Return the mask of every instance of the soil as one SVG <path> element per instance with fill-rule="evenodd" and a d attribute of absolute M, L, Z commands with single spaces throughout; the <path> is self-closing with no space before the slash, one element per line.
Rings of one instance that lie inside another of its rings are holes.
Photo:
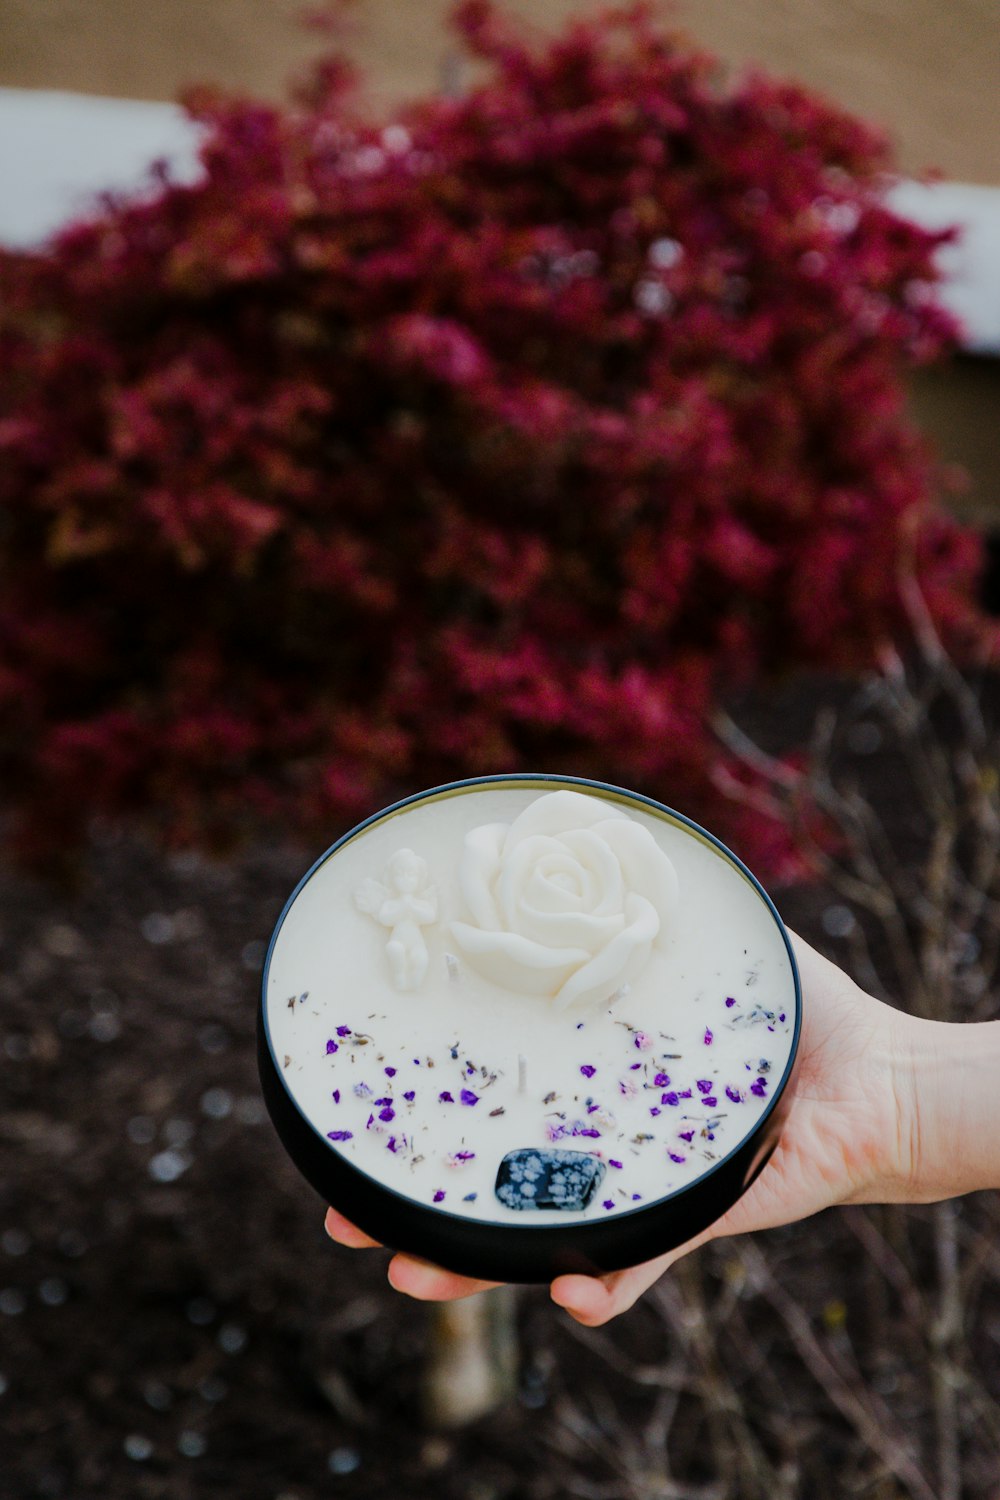
<path fill-rule="evenodd" d="M 432 1313 L 387 1287 L 384 1252 L 350 1253 L 325 1239 L 321 1205 L 287 1162 L 260 1103 L 253 1056 L 256 988 L 266 940 L 290 889 L 318 851 L 261 846 L 221 866 L 191 853 L 165 856 L 134 836 L 95 832 L 75 892 L 59 892 L 8 867 L 0 871 L 0 1489 L 3 1500 L 320 1500 L 386 1500 L 433 1494 L 437 1500 L 552 1500 L 569 1495 L 658 1500 L 667 1495 L 758 1500 L 768 1475 L 784 1475 L 784 1496 L 919 1493 L 889 1478 L 891 1459 L 878 1449 L 880 1423 L 914 1443 L 935 1495 L 933 1341 L 935 1255 L 930 1210 L 911 1210 L 906 1221 L 841 1211 L 758 1238 L 782 1297 L 793 1296 L 803 1324 L 723 1246 L 709 1248 L 604 1333 L 580 1331 L 535 1288 L 519 1295 L 519 1392 L 497 1412 L 458 1433 L 433 1433 L 422 1420 L 421 1383 Z M 960 1437 L 964 1496 L 994 1496 L 1000 1449 L 990 1391 L 1000 1385 L 1000 1305 L 990 1253 L 997 1218 L 990 1194 L 958 1210 L 968 1315 Z M 786 894 L 779 903 L 794 927 L 821 942 L 830 893 L 815 889 Z M 899 1246 L 901 1234 L 920 1272 L 915 1284 L 873 1259 L 872 1245 Z M 861 1393 L 860 1417 L 822 1362 Z"/>

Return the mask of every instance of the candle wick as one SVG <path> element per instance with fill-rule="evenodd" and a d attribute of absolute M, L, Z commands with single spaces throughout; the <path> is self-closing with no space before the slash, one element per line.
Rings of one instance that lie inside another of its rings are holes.
<path fill-rule="evenodd" d="M 526 1091 L 526 1083 L 527 1059 L 523 1054 L 518 1056 L 518 1093 L 522 1096 Z"/>

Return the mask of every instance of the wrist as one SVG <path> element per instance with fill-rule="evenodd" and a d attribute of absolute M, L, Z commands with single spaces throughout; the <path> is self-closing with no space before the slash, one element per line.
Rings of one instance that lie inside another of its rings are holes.
<path fill-rule="evenodd" d="M 1000 1108 L 997 1085 L 1000 1074 L 1000 1022 L 948 1023 L 926 1020 L 897 1012 L 893 1053 L 893 1086 L 897 1116 L 896 1201 L 931 1202 L 983 1189 L 1000 1187 Z"/>

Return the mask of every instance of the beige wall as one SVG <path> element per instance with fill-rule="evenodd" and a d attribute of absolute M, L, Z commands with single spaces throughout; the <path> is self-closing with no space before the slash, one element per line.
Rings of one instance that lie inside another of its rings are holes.
<path fill-rule="evenodd" d="M 671 13 L 692 36 L 733 65 L 757 64 L 809 83 L 892 132 L 903 169 L 913 172 L 932 165 L 958 180 L 1000 184 L 1000 130 L 996 125 L 1000 39 L 1000 0 L 677 0 Z M 318 48 L 318 42 L 295 25 L 304 0 L 0 0 L 0 84 L 63 88 L 147 98 L 172 98 L 181 86 L 194 81 L 217 81 L 274 97 L 291 71 Z M 450 44 L 442 23 L 450 0 L 355 0 L 349 5 L 350 51 L 370 70 L 380 106 L 439 86 L 449 71 Z M 598 9 L 590 0 L 504 0 L 503 8 L 552 27 L 568 16 Z"/>

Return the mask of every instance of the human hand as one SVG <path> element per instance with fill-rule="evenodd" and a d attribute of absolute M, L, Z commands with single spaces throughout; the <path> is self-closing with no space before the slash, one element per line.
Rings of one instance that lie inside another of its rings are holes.
<path fill-rule="evenodd" d="M 626 1310 L 675 1262 L 709 1240 L 765 1229 L 802 1219 L 837 1203 L 929 1201 L 1000 1181 L 1000 1172 L 987 1160 L 956 1162 L 963 1136 L 982 1137 L 977 1118 L 991 1108 L 1000 1023 L 958 1027 L 918 1020 L 864 993 L 850 978 L 801 939 L 791 935 L 803 991 L 803 1018 L 798 1060 L 781 1137 L 771 1159 L 749 1189 L 726 1214 L 691 1241 L 647 1263 L 599 1277 L 566 1274 L 552 1281 L 550 1297 L 584 1325 L 597 1326 Z M 420 1300 L 444 1301 L 469 1296 L 495 1284 L 468 1279 L 401 1253 L 389 1262 L 389 1282 L 398 1290 Z M 377 1244 L 330 1208 L 325 1227 L 333 1239 L 354 1249 Z M 956 1119 L 956 1084 L 965 1101 Z"/>

